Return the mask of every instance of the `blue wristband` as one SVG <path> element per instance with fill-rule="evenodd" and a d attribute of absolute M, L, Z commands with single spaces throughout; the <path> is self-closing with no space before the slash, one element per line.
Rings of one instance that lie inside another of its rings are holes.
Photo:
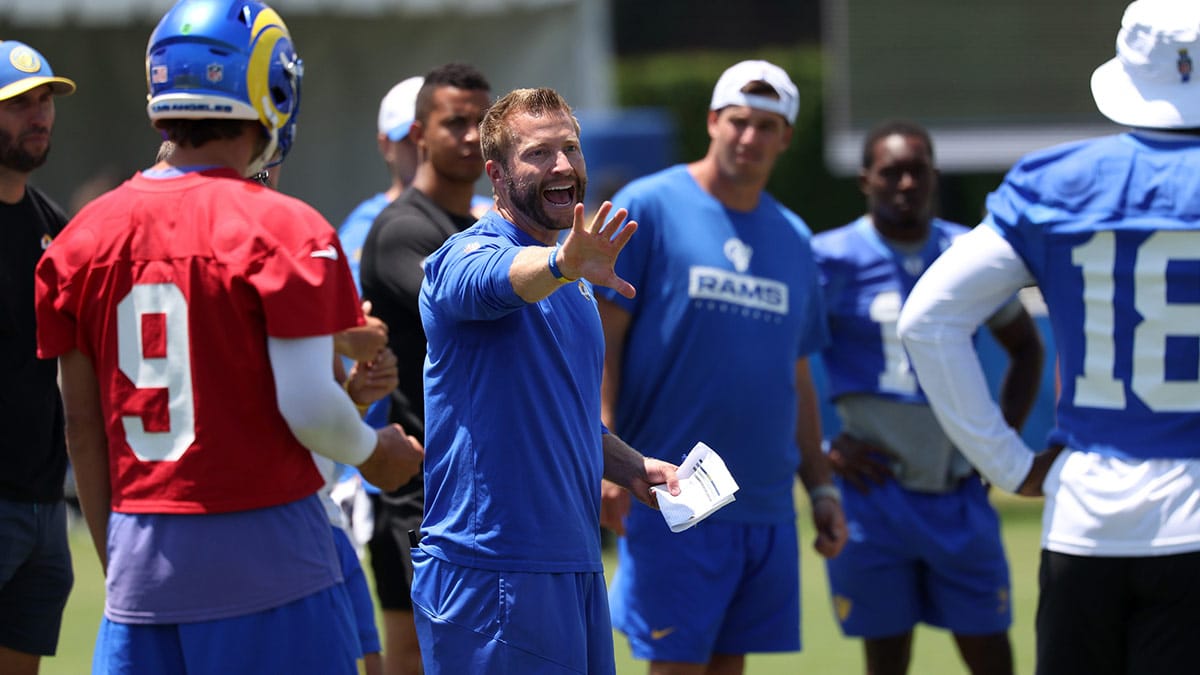
<path fill-rule="evenodd" d="M 554 278 L 560 283 L 567 283 L 577 280 L 566 277 L 559 268 L 556 261 L 559 245 L 556 243 L 555 247 L 550 251 L 548 262 L 549 270 Z"/>

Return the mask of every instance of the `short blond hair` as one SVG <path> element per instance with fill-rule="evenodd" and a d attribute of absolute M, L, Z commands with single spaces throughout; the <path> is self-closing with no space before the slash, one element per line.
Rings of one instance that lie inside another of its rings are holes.
<path fill-rule="evenodd" d="M 516 140 L 512 135 L 508 122 L 514 115 L 525 114 L 535 117 L 539 117 L 549 114 L 563 114 L 570 118 L 577 134 L 581 130 L 570 106 L 560 94 L 549 88 L 522 88 L 511 92 L 492 104 L 480 124 L 481 149 L 484 159 L 498 162 L 506 166 L 508 155 Z"/>

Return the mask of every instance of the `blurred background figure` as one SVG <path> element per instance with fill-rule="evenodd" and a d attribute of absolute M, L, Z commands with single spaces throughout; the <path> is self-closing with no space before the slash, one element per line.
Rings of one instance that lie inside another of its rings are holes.
<path fill-rule="evenodd" d="M 468 64 L 450 63 L 430 70 L 415 96 L 415 117 L 405 135 L 416 146 L 418 162 L 413 179 L 404 192 L 377 216 L 362 248 L 361 279 L 364 297 L 372 304 L 374 313 L 388 325 L 388 343 L 398 360 L 399 385 L 392 394 L 389 419 L 423 442 L 425 429 L 423 369 L 426 353 L 426 342 L 418 305 L 425 258 L 443 244 L 445 239 L 476 222 L 471 210 L 474 185 L 484 168 L 478 128 L 490 104 L 490 85 L 482 73 Z M 420 474 L 397 491 L 372 494 L 374 528 L 369 547 L 385 629 L 384 665 L 388 675 L 411 675 L 421 671 L 420 651 L 413 622 L 411 593 L 412 566 L 409 533 L 420 529 L 424 503 L 424 479 Z"/>
<path fill-rule="evenodd" d="M 896 332 L 896 321 L 909 290 L 931 262 L 968 228 L 934 217 L 937 180 L 932 139 L 924 128 L 910 122 L 892 121 L 873 128 L 864 141 L 859 185 L 867 200 L 867 213 L 849 224 L 814 236 L 813 249 L 819 266 L 831 341 L 821 354 L 830 385 L 826 394 L 837 407 L 842 432 L 830 441 L 829 457 L 836 472 L 851 536 L 840 556 L 826 561 L 835 611 L 845 636 L 862 637 L 867 674 L 902 675 L 909 670 L 914 625 L 924 622 L 950 631 L 972 675 L 1012 675 L 1013 663 L 1007 632 L 1012 620 L 1009 573 L 1001 538 L 999 518 L 977 473 L 941 430 L 912 373 Z M 1038 393 L 1043 356 L 1036 325 L 1015 296 L 987 321 L 1011 360 L 999 395 L 1007 423 L 1019 430 Z"/>
<path fill-rule="evenodd" d="M 828 459 L 822 452 L 818 402 L 808 358 L 827 343 L 819 284 L 807 224 L 764 190 L 778 158 L 789 146 L 800 104 L 798 91 L 786 72 L 774 64 L 754 59 L 730 66 L 715 83 L 707 116 L 709 145 L 704 157 L 633 182 L 613 196 L 615 206 L 627 208 L 640 227 L 615 269 L 639 289 L 635 298 L 604 288 L 596 288 L 605 337 L 603 415 L 606 425 L 649 456 L 680 460 L 697 441 L 705 442 L 722 456 L 740 487 L 736 501 L 684 533 L 671 533 L 660 514 L 630 501 L 627 493 L 605 484 L 601 523 L 621 535 L 612 592 L 613 625 L 628 637 L 634 657 L 650 660 L 650 673 L 742 673 L 747 653 L 800 650 L 799 557 L 793 487 L 798 476 L 812 500 L 815 547 L 823 557 L 836 556 L 846 539 L 845 523 Z"/>

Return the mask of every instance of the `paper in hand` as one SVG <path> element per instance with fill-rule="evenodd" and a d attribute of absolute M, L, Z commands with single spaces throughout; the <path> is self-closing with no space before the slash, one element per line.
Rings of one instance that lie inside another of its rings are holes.
<path fill-rule="evenodd" d="M 680 465 L 677 472 L 680 482 L 680 494 L 673 497 L 664 485 L 652 486 L 651 490 L 656 494 L 659 508 L 672 532 L 680 532 L 692 527 L 728 503 L 734 501 L 734 494 L 739 488 L 720 456 L 703 442 L 698 442 Z"/>

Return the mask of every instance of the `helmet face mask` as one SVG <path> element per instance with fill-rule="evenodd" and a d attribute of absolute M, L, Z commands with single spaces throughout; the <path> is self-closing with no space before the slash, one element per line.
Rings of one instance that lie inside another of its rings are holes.
<path fill-rule="evenodd" d="M 170 119 L 239 119 L 259 121 L 269 141 L 244 173 L 249 176 L 282 161 L 293 144 L 299 107 L 303 64 L 296 53 L 286 26 L 274 9 L 254 0 L 180 0 L 162 19 L 148 41 L 146 64 L 149 99 L 147 110 L 151 121 Z"/>

